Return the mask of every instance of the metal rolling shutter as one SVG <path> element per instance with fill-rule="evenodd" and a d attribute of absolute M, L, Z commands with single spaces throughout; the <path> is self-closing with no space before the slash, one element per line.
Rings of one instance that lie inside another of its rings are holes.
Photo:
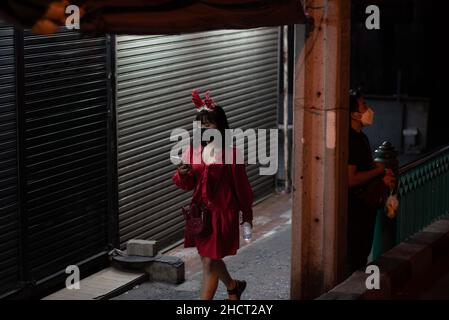
<path fill-rule="evenodd" d="M 194 113 L 190 95 L 192 88 L 211 89 L 214 98 L 225 108 L 232 128 L 276 128 L 278 95 L 278 28 L 264 28 L 249 30 L 224 30 L 176 36 L 117 36 L 117 86 L 119 189 L 119 216 L 121 244 L 132 238 L 158 239 L 163 247 L 182 237 L 183 219 L 180 213 L 180 206 L 186 204 L 190 195 L 175 188 L 171 180 L 175 167 L 170 163 L 169 152 L 174 143 L 169 140 L 171 130 L 177 127 L 191 129 Z M 274 191 L 274 176 L 259 176 L 257 166 L 249 166 L 247 170 L 257 199 Z"/>
<path fill-rule="evenodd" d="M 24 98 L 23 115 L 24 127 L 23 138 L 24 142 L 25 194 L 27 222 L 27 261 L 31 278 L 38 283 L 44 279 L 63 273 L 66 267 L 92 258 L 107 250 L 108 166 L 107 125 L 108 112 L 106 56 L 106 41 L 104 37 L 97 38 L 81 37 L 79 33 L 73 32 L 62 31 L 50 36 L 39 36 L 25 31 L 24 40 Z"/>
<path fill-rule="evenodd" d="M 1 254 L 0 267 L 0 296 L 10 290 L 15 288 L 19 279 L 19 254 L 18 250 L 19 246 L 19 226 L 17 180 L 17 134 L 16 127 L 17 121 L 16 117 L 15 80 L 14 33 L 13 28 L 3 25 L 0 20 L 0 250 Z"/>

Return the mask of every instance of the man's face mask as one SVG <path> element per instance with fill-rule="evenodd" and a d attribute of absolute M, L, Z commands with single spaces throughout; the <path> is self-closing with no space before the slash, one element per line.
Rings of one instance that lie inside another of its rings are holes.
<path fill-rule="evenodd" d="M 361 121 L 363 126 L 368 126 L 373 124 L 374 118 L 374 112 L 369 106 L 366 111 L 362 114 Z"/>

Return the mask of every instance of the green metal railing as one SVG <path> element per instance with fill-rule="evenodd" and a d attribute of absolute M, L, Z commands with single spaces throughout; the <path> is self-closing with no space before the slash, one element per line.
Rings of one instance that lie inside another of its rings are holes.
<path fill-rule="evenodd" d="M 407 238 L 430 224 L 434 221 L 443 216 L 449 214 L 449 145 L 427 156 L 400 168 L 399 174 L 398 195 L 400 201 L 396 224 L 396 243 L 400 243 Z"/>
<path fill-rule="evenodd" d="M 378 258 L 385 252 L 427 226 L 442 216 L 449 214 L 449 145 L 420 159 L 400 168 L 397 174 L 399 176 L 397 194 L 398 192 L 399 204 L 397 218 L 392 220 L 387 217 L 384 209 L 380 209 L 377 215 L 372 251 L 372 256 L 374 260 Z M 387 159 L 386 163 L 391 162 L 396 155 L 390 144 L 386 142 L 375 151 L 379 156 L 377 160 Z"/>

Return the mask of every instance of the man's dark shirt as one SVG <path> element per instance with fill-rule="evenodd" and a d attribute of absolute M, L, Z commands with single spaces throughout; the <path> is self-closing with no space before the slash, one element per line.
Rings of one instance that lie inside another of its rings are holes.
<path fill-rule="evenodd" d="M 371 248 L 374 230 L 376 215 L 376 209 L 368 206 L 359 200 L 356 194 L 363 186 L 358 186 L 349 189 L 348 218 L 347 233 L 348 231 L 348 270 L 352 273 L 357 269 L 365 265 Z M 348 165 L 355 165 L 358 171 L 367 171 L 373 169 L 373 159 L 369 141 L 366 135 L 362 132 L 358 132 L 351 128 L 349 134 L 349 154 Z"/>
<path fill-rule="evenodd" d="M 355 165 L 358 171 L 367 171 L 373 169 L 373 159 L 370 144 L 368 139 L 366 135 L 362 132 L 358 132 L 351 127 L 349 134 L 349 154 L 348 165 Z"/>

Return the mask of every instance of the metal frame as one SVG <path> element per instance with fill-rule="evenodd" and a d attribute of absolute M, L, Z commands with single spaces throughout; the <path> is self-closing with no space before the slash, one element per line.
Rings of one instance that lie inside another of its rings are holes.
<path fill-rule="evenodd" d="M 17 132 L 17 148 L 18 170 L 18 211 L 20 224 L 19 229 L 19 260 L 20 280 L 19 285 L 21 290 L 28 288 L 31 283 L 30 273 L 26 257 L 28 246 L 27 232 L 28 222 L 25 212 L 26 194 L 25 190 L 26 184 L 24 173 L 25 171 L 24 163 L 25 154 L 23 149 L 25 132 L 25 120 L 23 116 L 24 100 L 24 35 L 23 31 L 14 27 L 15 67 L 16 65 L 16 110 Z"/>

